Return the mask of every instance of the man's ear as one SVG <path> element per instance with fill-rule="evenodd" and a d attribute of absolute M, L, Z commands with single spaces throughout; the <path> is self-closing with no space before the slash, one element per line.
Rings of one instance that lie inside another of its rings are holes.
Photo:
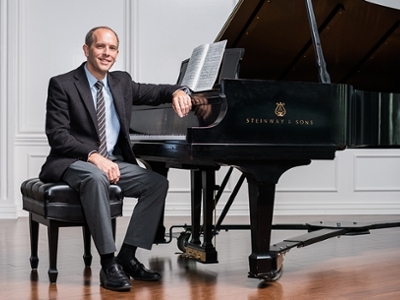
<path fill-rule="evenodd" d="M 85 44 L 84 43 L 83 48 L 82 46 L 85 56 L 88 57 L 89 55 L 89 47 Z"/>

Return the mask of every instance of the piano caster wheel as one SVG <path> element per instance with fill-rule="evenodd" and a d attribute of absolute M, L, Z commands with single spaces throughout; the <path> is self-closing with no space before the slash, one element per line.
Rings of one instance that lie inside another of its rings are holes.
<path fill-rule="evenodd" d="M 184 254 L 186 251 L 186 247 L 188 243 L 189 239 L 191 235 L 191 232 L 189 231 L 183 231 L 185 232 L 181 232 L 179 237 L 177 239 L 177 243 L 178 249 L 182 251 Z"/>
<path fill-rule="evenodd" d="M 279 280 L 283 273 L 283 266 L 280 266 L 282 267 L 278 270 L 272 270 L 266 273 L 256 274 L 249 272 L 249 278 L 257 278 L 266 282 L 273 282 Z"/>
<path fill-rule="evenodd" d="M 279 280 L 281 277 L 283 273 L 283 265 L 281 268 L 273 273 L 271 277 L 266 278 L 265 280 L 269 282 L 273 282 Z"/>

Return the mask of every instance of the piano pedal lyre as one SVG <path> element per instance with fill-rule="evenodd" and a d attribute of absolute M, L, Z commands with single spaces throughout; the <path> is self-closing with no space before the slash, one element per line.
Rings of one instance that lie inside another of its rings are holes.
<path fill-rule="evenodd" d="M 203 246 L 190 243 L 189 240 L 192 234 L 190 230 L 182 231 L 177 238 L 177 243 L 178 249 L 183 252 L 179 254 L 183 257 L 195 260 L 202 263 L 218 263 L 217 257 L 217 253 L 214 247 L 204 248 Z"/>

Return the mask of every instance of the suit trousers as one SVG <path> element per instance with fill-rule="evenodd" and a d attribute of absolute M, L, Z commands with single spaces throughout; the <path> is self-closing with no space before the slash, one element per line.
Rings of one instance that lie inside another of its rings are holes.
<path fill-rule="evenodd" d="M 168 180 L 163 176 L 134 164 L 127 163 L 115 157 L 111 160 L 118 164 L 121 176 L 118 184 L 121 188 L 125 197 L 133 197 L 138 199 L 132 214 L 123 242 L 130 245 L 150 250 L 152 246 L 157 230 L 158 225 L 163 209 L 168 188 Z M 97 249 L 100 255 L 104 254 L 113 253 L 116 249 L 112 233 L 111 219 L 109 201 L 109 189 L 110 183 L 105 173 L 92 163 L 83 161 L 76 161 L 65 171 L 62 178 L 72 188 L 79 192 L 81 201 L 88 225 Z"/>

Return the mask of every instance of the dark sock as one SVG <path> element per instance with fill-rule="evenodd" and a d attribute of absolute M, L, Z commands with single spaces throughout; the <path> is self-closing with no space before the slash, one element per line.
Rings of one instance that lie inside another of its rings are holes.
<path fill-rule="evenodd" d="M 110 254 L 106 254 L 100 255 L 101 263 L 101 267 L 102 265 L 103 270 L 107 270 L 107 268 L 111 266 L 113 264 L 115 264 L 115 260 L 114 253 L 108 253 Z"/>
<path fill-rule="evenodd" d="M 131 259 L 135 257 L 135 255 L 137 247 L 124 243 L 123 243 L 117 257 L 118 257 L 119 260 L 126 261 L 130 261 Z"/>

